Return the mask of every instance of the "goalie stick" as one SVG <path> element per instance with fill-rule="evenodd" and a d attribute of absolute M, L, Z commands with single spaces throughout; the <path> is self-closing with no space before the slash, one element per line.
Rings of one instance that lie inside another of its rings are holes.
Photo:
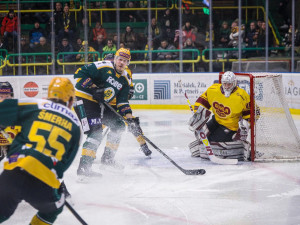
<path fill-rule="evenodd" d="M 225 159 L 216 157 L 213 152 L 209 141 L 207 138 L 207 136 L 204 131 L 202 127 L 200 130 L 196 131 L 195 132 L 195 138 L 196 136 L 197 140 L 202 141 L 203 145 L 204 145 L 207 152 L 208 156 L 210 160 L 211 161 L 217 164 L 234 165 L 238 163 L 238 160 L 236 159 Z M 190 101 L 187 95 L 186 91 L 184 91 L 184 95 L 187 101 L 189 106 L 192 113 L 193 115 L 194 113 L 194 112 Z M 179 85 L 182 91 L 182 87 L 181 80 L 179 80 Z"/>
<path fill-rule="evenodd" d="M 143 135 L 141 136 L 151 145 L 160 153 L 166 158 L 176 167 L 185 174 L 188 175 L 202 175 L 206 173 L 207 172 L 203 169 L 190 170 L 184 169 L 181 167 L 175 162 L 159 148 L 151 141 L 145 136 Z M 126 119 L 120 115 L 117 111 L 106 102 L 104 102 L 105 105 L 121 119 L 125 122 L 128 123 Z"/>

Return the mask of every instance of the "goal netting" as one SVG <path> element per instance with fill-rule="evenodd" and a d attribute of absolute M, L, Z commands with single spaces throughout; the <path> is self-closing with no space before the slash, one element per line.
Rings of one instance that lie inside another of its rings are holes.
<path fill-rule="evenodd" d="M 268 160 L 300 160 L 300 138 L 285 97 L 282 81 L 282 75 L 278 74 L 258 73 L 244 74 L 246 73 L 235 73 L 237 76 L 238 86 L 244 89 L 249 93 L 251 101 L 251 130 L 249 140 L 251 143 L 251 161 Z M 220 78 L 221 80 L 222 73 L 220 73 Z"/>

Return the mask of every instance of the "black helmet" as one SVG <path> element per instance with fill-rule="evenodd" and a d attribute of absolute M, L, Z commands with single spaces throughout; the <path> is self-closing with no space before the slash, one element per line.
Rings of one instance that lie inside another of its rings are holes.
<path fill-rule="evenodd" d="M 11 94 L 12 98 L 14 95 L 13 88 L 11 84 L 8 82 L 0 82 L 0 94 Z"/>

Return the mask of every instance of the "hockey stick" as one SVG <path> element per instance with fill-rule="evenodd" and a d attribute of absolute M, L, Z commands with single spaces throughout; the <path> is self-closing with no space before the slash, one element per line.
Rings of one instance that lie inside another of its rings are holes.
<path fill-rule="evenodd" d="M 184 169 L 181 167 L 175 162 L 159 148 L 151 141 L 145 136 L 143 135 L 141 136 L 151 145 L 160 153 L 166 158 L 176 167 L 185 174 L 188 175 L 202 175 L 206 173 L 207 172 L 203 169 L 189 170 Z M 125 122 L 128 123 L 126 119 L 120 115 L 117 111 L 106 102 L 104 102 L 105 105 L 121 119 Z"/>
<path fill-rule="evenodd" d="M 65 195 L 65 204 L 66 206 L 76 218 L 82 225 L 87 225 L 87 224 L 82 218 L 75 210 L 71 205 L 66 199 L 69 198 L 71 198 L 71 195 L 67 189 L 65 184 L 63 180 L 61 183 L 61 185 L 60 189 L 62 189 L 62 191 Z"/>
<path fill-rule="evenodd" d="M 207 136 L 204 131 L 202 127 L 200 130 L 195 131 L 195 137 L 196 137 L 198 141 L 202 141 L 203 145 L 204 145 L 207 152 L 208 156 L 210 160 L 211 161 L 217 164 L 234 165 L 238 163 L 238 160 L 236 159 L 225 159 L 216 157 L 213 152 L 209 141 L 207 138 Z M 187 101 L 189 106 L 192 113 L 193 115 L 194 113 L 194 112 L 190 101 L 187 95 L 186 91 L 184 91 L 184 95 Z M 182 86 L 181 81 L 180 79 L 179 84 L 179 85 L 182 90 Z"/>
<path fill-rule="evenodd" d="M 88 225 L 82 218 L 75 210 L 66 200 L 65 203 L 66 206 L 77 219 L 82 225 Z"/>

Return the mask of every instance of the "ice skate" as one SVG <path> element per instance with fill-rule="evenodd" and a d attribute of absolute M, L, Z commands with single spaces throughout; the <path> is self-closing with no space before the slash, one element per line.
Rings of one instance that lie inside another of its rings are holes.
<path fill-rule="evenodd" d="M 150 157 L 152 153 L 152 152 L 148 147 L 146 143 L 140 146 L 140 150 L 146 155 L 144 156 L 149 156 Z"/>
<path fill-rule="evenodd" d="M 116 169 L 120 169 L 120 170 L 124 169 L 124 166 L 123 165 L 119 163 L 114 160 L 115 152 L 110 149 L 111 148 L 105 147 L 104 153 L 103 154 L 101 158 L 101 164 L 105 166 L 111 167 Z"/>

